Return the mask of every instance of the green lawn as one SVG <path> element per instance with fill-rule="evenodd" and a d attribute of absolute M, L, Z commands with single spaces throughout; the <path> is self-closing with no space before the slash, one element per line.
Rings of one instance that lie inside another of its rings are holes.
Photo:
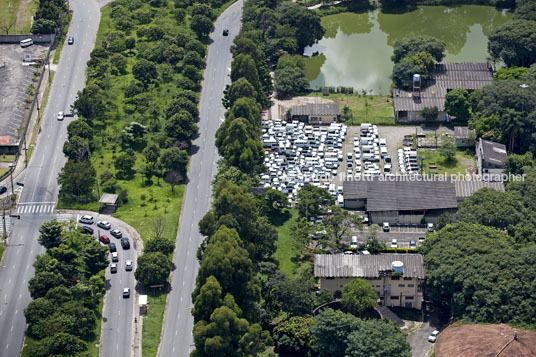
<path fill-rule="evenodd" d="M 468 172 L 465 170 L 471 167 L 476 167 L 476 164 L 474 156 L 462 151 L 457 151 L 455 160 L 450 162 L 446 161 L 439 153 L 438 151 L 428 150 L 418 150 L 419 165 L 421 164 L 421 160 L 423 160 L 423 174 L 443 174 L 446 172 L 448 175 L 461 173 L 465 174 Z M 438 168 L 430 169 L 430 164 L 433 164 Z"/>
<path fill-rule="evenodd" d="M 13 24 L 9 31 L 9 34 L 26 34 L 30 33 L 31 23 L 32 18 L 37 10 L 39 1 L 35 0 L 26 5 L 24 13 L 24 17 L 20 19 L 19 23 L 15 23 L 17 14 L 19 8 L 22 4 L 22 0 L 0 0 L 0 23 L 7 24 Z M 2 30 L 2 35 L 5 35 L 5 30 Z"/>
<path fill-rule="evenodd" d="M 20 0 L 0 0 L 0 23 L 6 23 L 10 24 L 15 22 L 16 17 L 19 6 Z M 10 34 L 15 33 L 15 26 L 13 26 L 10 31 Z M 6 35 L 4 31 L 2 31 L 2 35 Z"/>
<path fill-rule="evenodd" d="M 148 312 L 147 316 L 143 318 L 142 345 L 142 356 L 156 356 L 157 350 L 159 345 L 165 308 L 167 295 L 167 292 L 158 293 L 148 292 Z"/>
<path fill-rule="evenodd" d="M 4 247 L 1 243 L 0 245 L 0 262 L 1 260 L 5 249 Z"/>
<path fill-rule="evenodd" d="M 294 276 L 296 270 L 299 265 L 298 261 L 300 253 L 294 246 L 290 234 L 292 225 L 298 216 L 298 213 L 296 209 L 290 209 L 291 217 L 283 222 L 276 222 L 274 225 L 278 232 L 277 250 L 274 254 L 274 258 L 278 263 L 280 270 L 290 277 Z"/>
<path fill-rule="evenodd" d="M 323 96 L 322 93 L 314 92 L 307 96 L 315 96 L 333 100 L 340 105 L 342 115 L 344 105 L 348 105 L 352 114 L 352 118 L 345 123 L 348 125 L 357 125 L 363 123 L 370 123 L 378 125 L 395 125 L 393 110 L 392 98 L 388 96 L 382 96 L 354 94 L 332 93 L 327 96 Z"/>

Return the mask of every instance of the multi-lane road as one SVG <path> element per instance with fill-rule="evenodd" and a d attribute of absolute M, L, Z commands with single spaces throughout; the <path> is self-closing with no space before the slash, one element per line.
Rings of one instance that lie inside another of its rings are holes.
<path fill-rule="evenodd" d="M 56 217 L 50 206 L 54 206 L 57 201 L 58 192 L 57 175 L 66 161 L 62 151 L 63 144 L 67 137 L 66 127 L 71 119 L 67 118 L 63 121 L 56 121 L 56 114 L 60 111 L 67 111 L 76 97 L 76 93 L 84 87 L 86 63 L 94 46 L 100 19 L 100 11 L 98 3 L 93 0 L 72 0 L 70 4 L 73 10 L 73 16 L 68 34 L 75 37 L 75 45 L 64 47 L 52 86 L 48 103 L 41 124 L 42 131 L 38 138 L 35 149 L 27 168 L 17 180 L 25 184 L 19 200 L 21 206 L 30 207 L 24 209 L 20 220 L 16 220 L 0 268 L 0 356 L 19 356 L 23 341 L 26 324 L 23 313 L 25 308 L 31 300 L 28 289 L 28 282 L 34 273 L 33 264 L 36 255 L 44 251 L 37 241 L 39 227 L 43 222 Z"/>
<path fill-rule="evenodd" d="M 188 175 L 189 182 L 185 190 L 179 228 L 173 261 L 176 267 L 171 279 L 171 291 L 168 297 L 161 343 L 159 347 L 159 356 L 188 356 L 193 347 L 192 329 L 193 325 L 191 292 L 194 290 L 198 266 L 196 255 L 197 249 L 203 239 L 198 230 L 198 222 L 210 208 L 211 182 L 217 168 L 216 164 L 218 157 L 214 143 L 216 131 L 224 117 L 224 110 L 221 101 L 225 85 L 230 83 L 229 77 L 232 57 L 230 50 L 233 40 L 240 30 L 242 11 L 242 0 L 239 0 L 223 12 L 216 22 L 214 31 L 211 36 L 212 41 L 208 48 L 207 64 L 205 72 L 199 107 L 200 111 L 199 136 L 193 143 L 197 150 L 191 157 Z M 229 36 L 222 36 L 223 28 L 229 29 Z"/>

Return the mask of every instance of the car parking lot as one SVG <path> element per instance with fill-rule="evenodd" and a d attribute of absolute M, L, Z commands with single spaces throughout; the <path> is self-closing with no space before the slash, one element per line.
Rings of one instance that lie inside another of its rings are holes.
<path fill-rule="evenodd" d="M 391 248 L 392 239 L 396 239 L 397 243 L 397 248 L 410 248 L 411 241 L 415 242 L 416 247 L 426 238 L 427 230 L 425 226 L 421 225 L 399 225 L 395 226 L 390 226 L 390 232 L 384 232 L 381 227 L 377 228 L 377 239 L 386 243 L 387 248 Z M 351 236 L 357 236 L 358 245 L 364 243 L 369 233 L 370 226 L 363 225 L 362 231 L 355 231 L 346 238 L 345 242 L 349 247 L 351 243 Z"/>
<path fill-rule="evenodd" d="M 15 139 L 18 138 L 18 130 L 21 125 L 27 105 L 25 101 L 28 95 L 27 90 L 32 83 L 33 75 L 38 68 L 34 67 L 27 62 L 23 62 L 25 54 L 30 54 L 32 58 L 37 58 L 45 55 L 48 47 L 35 44 L 31 46 L 24 48 L 17 44 L 0 44 L 0 83 L 3 83 L 0 87 L 0 136 L 10 136 Z"/>

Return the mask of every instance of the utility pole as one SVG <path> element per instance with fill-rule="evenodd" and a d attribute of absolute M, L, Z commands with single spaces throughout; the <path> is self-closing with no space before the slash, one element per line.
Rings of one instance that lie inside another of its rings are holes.
<path fill-rule="evenodd" d="M 13 181 L 13 177 L 12 177 L 14 169 L 15 169 L 15 165 L 13 164 L 8 165 L 10 166 L 10 175 L 11 181 L 12 195 L 14 195 L 14 188 Z"/>
<path fill-rule="evenodd" d="M 2 214 L 3 222 L 3 239 L 6 240 L 7 238 L 6 226 L 5 213 L 5 201 L 3 204 L 3 216 Z"/>

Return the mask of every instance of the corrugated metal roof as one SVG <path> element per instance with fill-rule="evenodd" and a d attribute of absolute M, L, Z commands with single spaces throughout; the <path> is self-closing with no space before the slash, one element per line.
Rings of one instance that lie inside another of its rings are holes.
<path fill-rule="evenodd" d="M 400 211 L 457 208 L 456 192 L 454 183 L 449 179 L 444 181 L 434 180 L 426 180 L 422 177 L 399 176 L 395 176 L 387 180 L 374 179 L 367 181 L 345 181 L 343 184 L 344 199 L 365 198 L 363 193 L 365 189 L 367 202 L 366 207 L 367 211 Z M 358 192 L 361 196 L 355 197 L 354 192 Z M 347 190 L 351 195 L 347 196 Z"/>
<path fill-rule="evenodd" d="M 421 279 L 425 279 L 425 271 L 423 261 L 423 256 L 419 254 L 386 254 L 372 255 L 316 254 L 314 262 L 314 277 L 324 277 L 367 278 L 380 277 L 380 271 L 392 271 L 392 262 L 399 261 L 403 263 L 403 276 Z"/>
<path fill-rule="evenodd" d="M 468 127 L 462 126 L 455 126 L 454 129 L 454 137 L 458 139 L 465 139 L 469 137 L 469 133 L 471 132 L 475 133 L 475 129 L 469 129 Z"/>
<path fill-rule="evenodd" d="M 503 182 L 488 182 L 480 180 L 459 180 L 455 181 L 456 193 L 457 198 L 464 198 L 472 196 L 475 192 L 485 187 L 499 191 L 505 191 Z"/>
<path fill-rule="evenodd" d="M 411 91 L 407 91 L 400 89 L 393 89 L 394 111 L 420 111 L 426 107 L 438 107 L 438 111 L 444 111 L 444 101 L 446 93 L 450 90 L 458 88 L 463 88 L 469 90 L 473 90 L 481 88 L 493 81 L 492 71 L 487 63 L 479 62 L 474 62 L 454 63 L 446 62 L 436 64 L 436 71 L 431 75 L 429 79 L 423 82 L 420 98 L 413 98 Z"/>
<path fill-rule="evenodd" d="M 367 181 L 344 181 L 343 184 L 344 199 L 363 199 L 367 198 Z M 360 182 L 360 184 L 356 184 L 356 182 Z"/>
<path fill-rule="evenodd" d="M 340 115 L 340 108 L 338 104 L 334 103 L 307 103 L 303 105 L 299 105 L 291 107 L 291 116 L 297 115 L 299 116 L 308 115 L 306 116 L 313 115 Z"/>

